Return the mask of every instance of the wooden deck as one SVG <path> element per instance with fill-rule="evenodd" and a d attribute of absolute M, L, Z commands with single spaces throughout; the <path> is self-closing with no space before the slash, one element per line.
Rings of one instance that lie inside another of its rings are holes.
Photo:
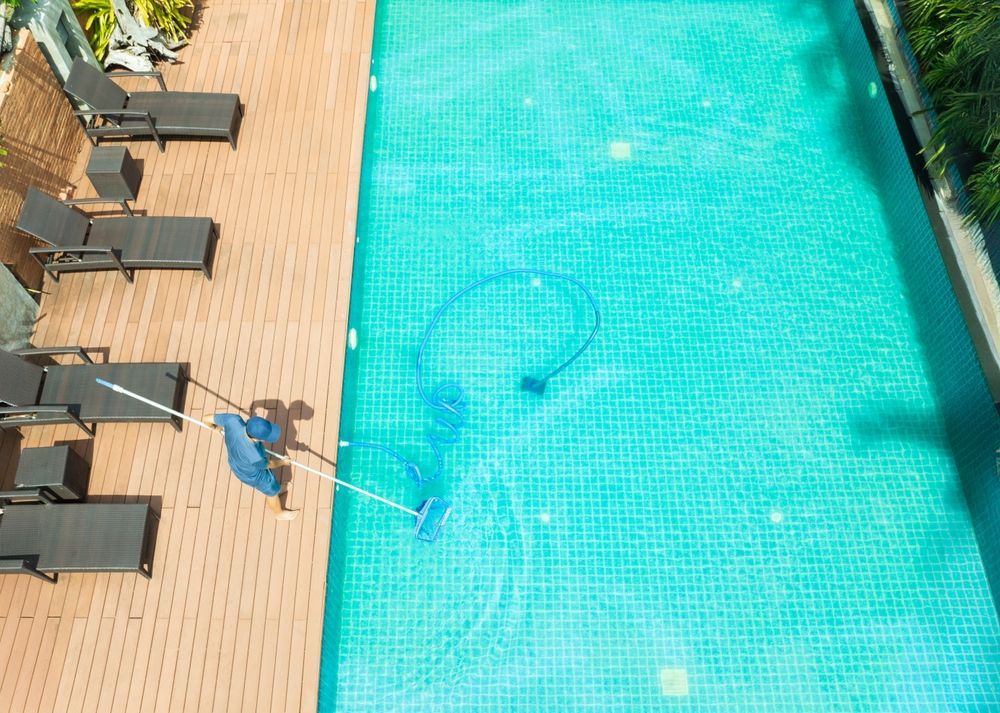
<path fill-rule="evenodd" d="M 196 0 L 199 10 L 192 46 L 182 51 L 183 64 L 164 68 L 171 89 L 239 92 L 247 108 L 236 152 L 224 142 L 169 142 L 163 155 L 147 141 L 127 144 L 144 163 L 144 178 L 137 208 L 153 215 L 203 215 L 215 218 L 221 235 L 211 281 L 194 272 L 138 272 L 133 286 L 114 273 L 65 276 L 60 284 L 48 281 L 34 341 L 37 346 L 82 345 L 111 361 L 179 361 L 191 364 L 186 410 L 194 415 L 254 406 L 282 423 L 291 455 L 313 466 L 329 468 L 317 454 L 335 455 L 375 0 Z M 289 505 L 302 511 L 295 523 L 277 523 L 265 509 L 263 498 L 230 477 L 219 436 L 188 425 L 181 434 L 164 425 L 102 425 L 89 443 L 69 428 L 27 428 L 21 447 L 73 440 L 92 461 L 91 499 L 151 503 L 160 514 L 152 581 L 133 574 L 64 574 L 55 587 L 24 576 L 0 576 L 0 709 L 7 711 L 316 711 L 333 488 L 328 482 L 306 474 L 284 472 L 292 483 Z M 17 454 L 9 438 L 0 454 L 0 469 L 9 484 Z M 90 148 L 84 146 L 78 163 L 80 196 L 90 189 L 82 173 Z"/>

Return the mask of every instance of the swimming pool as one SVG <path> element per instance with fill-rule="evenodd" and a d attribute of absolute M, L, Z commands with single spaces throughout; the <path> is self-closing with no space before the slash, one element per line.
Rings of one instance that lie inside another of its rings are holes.
<path fill-rule="evenodd" d="M 436 308 L 465 283 L 510 267 L 532 267 L 572 274 L 595 292 L 605 320 L 596 344 L 540 397 L 518 391 L 520 377 L 558 363 L 586 336 L 591 314 L 578 294 L 550 281 L 512 278 L 468 296 L 449 314 L 430 344 L 425 366 L 428 383 L 459 380 L 470 395 L 469 421 L 458 444 L 445 449 L 446 474 L 419 492 L 393 461 L 369 452 L 341 452 L 341 476 L 411 505 L 434 493 L 456 506 L 439 543 L 415 543 L 406 517 L 340 490 L 336 499 L 320 686 L 322 711 L 896 711 L 987 710 L 1000 706 L 1000 629 L 960 485 L 961 454 L 952 447 L 928 320 L 959 322 L 898 138 L 876 134 L 890 120 L 870 57 L 861 62 L 844 50 L 862 36 L 850 3 L 836 0 L 686 0 L 682 2 L 378 0 L 351 318 L 358 348 L 349 350 L 341 436 L 391 444 L 430 469 L 434 460 L 423 439 L 433 420 L 416 395 L 413 372 L 417 346 Z M 950 341 L 963 356 L 947 365 L 977 378 L 966 335 L 956 325 Z M 988 414 L 983 452 L 996 447 L 995 415 L 986 396 L 966 408 Z M 917 240 L 928 244 L 919 262 L 910 255 Z"/>

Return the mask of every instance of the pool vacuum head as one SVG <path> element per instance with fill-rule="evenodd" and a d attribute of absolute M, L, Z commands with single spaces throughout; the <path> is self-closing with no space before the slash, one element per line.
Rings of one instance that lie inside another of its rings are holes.
<path fill-rule="evenodd" d="M 417 539 L 428 542 L 435 542 L 440 535 L 441 531 L 451 512 L 451 506 L 439 497 L 431 497 L 419 506 L 415 525 L 414 534 Z"/>
<path fill-rule="evenodd" d="M 540 396 L 543 395 L 548 381 L 544 379 L 540 380 L 530 376 L 523 376 L 521 383 L 521 391 L 529 391 Z"/>

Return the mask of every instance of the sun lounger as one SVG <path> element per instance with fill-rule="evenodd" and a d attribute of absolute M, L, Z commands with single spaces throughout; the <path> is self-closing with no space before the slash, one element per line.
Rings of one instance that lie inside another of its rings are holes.
<path fill-rule="evenodd" d="M 85 132 L 95 146 L 99 137 L 153 137 L 162 153 L 164 149 L 163 139 L 170 137 L 210 137 L 227 139 L 234 150 L 243 112 L 239 96 L 234 94 L 200 93 L 167 91 L 161 72 L 115 72 L 105 73 L 79 58 L 74 62 L 64 87 L 65 93 L 87 107 L 75 112 L 82 120 Z M 111 77 L 152 77 L 157 79 L 161 92 L 127 92 L 112 81 Z"/>
<path fill-rule="evenodd" d="M 177 363 L 147 363 L 95 364 L 80 346 L 17 350 L 13 352 L 0 350 L 0 402 L 8 405 L 0 408 L 0 430 L 38 425 L 75 424 L 91 437 L 95 434 L 87 424 L 110 422 L 170 423 L 180 431 L 181 419 L 117 393 L 96 383 L 98 377 L 121 385 L 178 411 L 182 411 L 186 376 L 184 367 Z M 49 356 L 73 353 L 85 363 L 69 365 L 53 364 L 43 367 L 25 360 L 26 356 Z"/>
<path fill-rule="evenodd" d="M 213 220 L 201 217 L 139 217 L 90 218 L 76 209 L 30 187 L 16 226 L 20 230 L 50 245 L 29 250 L 42 267 L 57 280 L 60 273 L 111 270 L 118 270 L 127 280 L 132 281 L 131 271 L 139 268 L 162 269 L 196 269 L 210 277 L 210 264 L 218 235 Z"/>
<path fill-rule="evenodd" d="M 0 523 L 0 573 L 25 573 L 53 582 L 55 578 L 47 573 L 72 572 L 136 572 L 150 579 L 156 516 L 147 504 L 63 503 L 53 503 L 46 498 L 43 491 L 12 491 L 0 494 L 0 503 L 4 503 Z M 36 495 L 36 504 L 10 504 L 14 499 L 23 500 Z"/>

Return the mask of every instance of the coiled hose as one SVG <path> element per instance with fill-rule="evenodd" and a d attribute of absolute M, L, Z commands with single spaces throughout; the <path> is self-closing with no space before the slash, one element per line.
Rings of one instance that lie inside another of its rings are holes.
<path fill-rule="evenodd" d="M 495 273 L 482 278 L 459 290 L 438 308 L 426 329 L 418 351 L 415 369 L 415 380 L 418 393 L 424 403 L 439 414 L 433 421 L 438 430 L 427 433 L 426 439 L 436 458 L 436 467 L 432 475 L 424 477 L 418 465 L 398 451 L 382 444 L 360 441 L 341 441 L 341 447 L 371 449 L 388 455 L 401 463 L 405 472 L 418 486 L 436 479 L 443 472 L 444 462 L 442 447 L 453 444 L 459 439 L 461 430 L 465 426 L 466 392 L 458 382 L 444 382 L 428 393 L 423 384 L 423 368 L 424 358 L 431 336 L 448 309 L 466 294 L 494 281 L 510 276 L 524 274 L 560 280 L 575 286 L 586 296 L 594 315 L 594 325 L 589 335 L 579 348 L 571 356 L 541 378 L 526 376 L 521 380 L 521 388 L 540 395 L 544 392 L 547 382 L 570 366 L 589 348 L 599 331 L 601 319 L 599 307 L 593 294 L 583 283 L 572 277 L 551 271 L 523 268 L 516 268 Z"/>

